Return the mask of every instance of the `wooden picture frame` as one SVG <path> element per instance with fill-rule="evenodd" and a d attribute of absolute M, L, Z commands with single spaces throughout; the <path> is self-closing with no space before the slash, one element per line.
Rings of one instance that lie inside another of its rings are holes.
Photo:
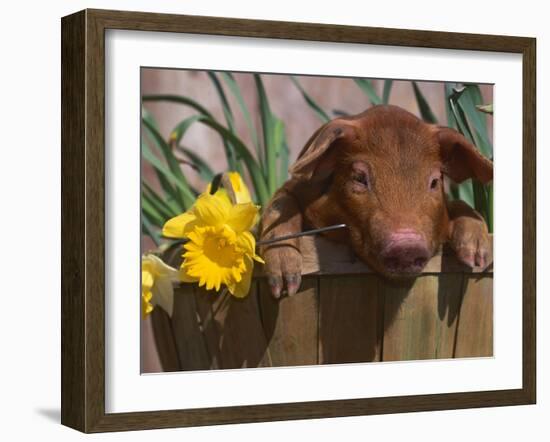
<path fill-rule="evenodd" d="M 99 10 L 87 10 L 62 18 L 62 402 L 61 419 L 63 424 L 84 432 L 113 431 L 346 416 L 528 404 L 536 403 L 536 308 L 535 304 L 536 272 L 536 125 L 536 42 L 533 38 L 298 23 Z M 500 52 L 521 54 L 523 71 L 523 286 L 522 387 L 517 389 L 289 403 L 122 413 L 105 413 L 105 402 L 105 137 L 105 33 L 107 29 L 150 31 L 298 40 Z"/>

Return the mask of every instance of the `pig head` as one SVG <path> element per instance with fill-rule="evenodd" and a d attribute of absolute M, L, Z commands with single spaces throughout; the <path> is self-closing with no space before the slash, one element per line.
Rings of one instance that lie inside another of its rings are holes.
<path fill-rule="evenodd" d="M 329 239 L 349 244 L 357 256 L 377 272 L 389 278 L 409 277 L 418 274 L 443 243 L 450 242 L 460 260 L 473 267 L 486 265 L 489 241 L 487 227 L 479 214 L 460 201 L 450 203 L 445 198 L 443 175 L 458 183 L 470 178 L 486 183 L 492 180 L 494 166 L 471 143 L 455 130 L 426 123 L 412 114 L 396 106 L 375 106 L 360 114 L 336 119 L 324 125 L 313 134 L 290 169 L 291 177 L 274 196 L 264 211 L 261 228 L 261 240 L 299 232 L 306 229 L 345 223 L 347 228 L 325 234 Z M 265 269 L 272 292 L 277 298 L 285 291 L 291 295 L 299 288 L 301 277 L 301 252 L 298 238 L 265 246 L 261 251 L 266 261 Z"/>

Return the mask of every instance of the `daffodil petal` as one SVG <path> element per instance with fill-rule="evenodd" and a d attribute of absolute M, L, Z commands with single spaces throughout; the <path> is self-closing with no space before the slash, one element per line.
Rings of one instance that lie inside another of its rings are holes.
<path fill-rule="evenodd" d="M 184 268 L 181 268 L 179 274 L 179 280 L 182 282 L 190 283 L 197 282 L 197 278 L 192 276 L 188 274 Z"/>
<path fill-rule="evenodd" d="M 187 262 L 186 260 L 186 262 L 182 268 L 188 278 L 195 278 L 195 280 L 199 280 L 201 278 L 202 274 L 200 267 L 195 264 L 197 263 L 191 262 Z"/>
<path fill-rule="evenodd" d="M 257 222 L 259 217 L 259 207 L 251 203 L 247 203 L 245 204 L 239 204 L 232 206 L 228 214 L 227 223 L 235 232 L 240 233 L 250 230 Z"/>
<path fill-rule="evenodd" d="M 152 254 L 150 254 L 145 256 L 149 261 L 153 268 L 153 271 L 156 277 L 165 277 L 173 280 L 177 280 L 177 270 L 174 268 L 168 265 L 158 257 Z"/>
<path fill-rule="evenodd" d="M 151 313 L 153 309 L 153 305 L 149 302 L 152 297 L 152 293 L 151 292 L 147 290 L 148 291 L 142 292 L 141 304 L 142 312 L 142 318 L 144 319 Z"/>
<path fill-rule="evenodd" d="M 153 308 L 153 307 L 151 304 L 145 303 L 143 304 L 142 305 L 142 319 L 146 319 L 148 315 L 152 312 Z"/>
<path fill-rule="evenodd" d="M 197 200 L 193 208 L 193 210 L 197 218 L 200 223 L 209 226 L 217 226 L 226 222 L 227 217 L 231 208 L 231 205 L 229 201 L 216 195 L 202 194 Z"/>
<path fill-rule="evenodd" d="M 143 318 L 152 311 L 155 305 L 159 305 L 170 315 L 172 315 L 173 309 L 173 282 L 178 280 L 179 276 L 179 271 L 168 265 L 155 255 L 151 254 L 147 254 L 142 257 L 142 312 Z"/>
<path fill-rule="evenodd" d="M 253 270 L 253 263 L 251 257 L 245 256 L 246 269 L 244 273 L 242 273 L 242 279 L 238 282 L 232 287 L 233 291 L 230 290 L 233 296 L 240 298 L 247 296 L 250 290 L 252 276 Z"/>
<path fill-rule="evenodd" d="M 232 244 L 236 244 L 238 237 L 234 230 L 230 227 L 226 225 L 224 225 L 220 230 L 220 234 L 223 236 L 225 240 Z"/>
<path fill-rule="evenodd" d="M 159 305 L 167 312 L 169 316 L 172 316 L 173 310 L 174 295 L 174 291 L 172 281 L 166 278 L 160 278 L 154 282 L 156 283 L 153 288 L 153 297 L 152 301 L 154 305 Z"/>
<path fill-rule="evenodd" d="M 148 302 L 151 301 L 153 294 L 152 296 L 152 291 L 148 289 L 144 289 L 143 291 L 142 289 L 142 296 L 144 300 Z"/>
<path fill-rule="evenodd" d="M 206 278 L 205 276 L 201 274 L 199 277 L 199 287 L 201 287 L 205 285 L 206 283 Z"/>
<path fill-rule="evenodd" d="M 154 280 L 153 276 L 150 271 L 144 270 L 142 270 L 142 288 L 152 289 L 154 282 Z"/>
<path fill-rule="evenodd" d="M 251 199 L 249 191 L 241 177 L 238 172 L 229 172 L 228 175 L 237 204 L 250 203 Z"/>
<path fill-rule="evenodd" d="M 200 228 L 196 228 L 191 232 L 188 235 L 189 240 L 191 241 L 199 247 L 202 248 L 204 239 L 204 236 L 203 236 Z M 187 244 L 183 247 L 187 249 L 188 249 Z"/>
<path fill-rule="evenodd" d="M 248 255 L 255 255 L 255 246 L 256 242 L 254 236 L 250 232 L 246 231 L 241 233 L 238 237 L 237 242 L 238 246 Z"/>
<path fill-rule="evenodd" d="M 221 287 L 221 277 L 220 273 L 217 273 L 216 275 L 215 290 L 219 292 L 219 291 Z"/>
<path fill-rule="evenodd" d="M 196 215 L 189 211 L 172 218 L 164 224 L 162 231 L 163 236 L 171 238 L 182 238 L 186 237 L 189 231 L 191 231 L 198 221 Z"/>
<path fill-rule="evenodd" d="M 229 206 L 233 205 L 233 204 L 225 188 L 221 187 L 215 192 L 214 196 L 223 200 L 223 202 L 229 205 Z"/>
<path fill-rule="evenodd" d="M 153 265 L 150 259 L 149 258 L 150 255 L 143 255 L 142 258 L 141 264 L 142 272 L 146 271 L 147 272 L 153 273 Z"/>
<path fill-rule="evenodd" d="M 233 268 L 232 271 L 232 275 L 236 283 L 240 282 L 242 279 L 242 273 L 239 269 L 235 268 Z"/>

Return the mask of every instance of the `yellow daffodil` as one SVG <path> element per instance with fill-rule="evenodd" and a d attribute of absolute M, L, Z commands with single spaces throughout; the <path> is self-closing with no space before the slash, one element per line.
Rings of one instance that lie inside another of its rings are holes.
<path fill-rule="evenodd" d="M 167 265 L 160 259 L 156 256 L 151 254 L 147 254 L 142 257 L 142 314 L 144 318 L 152 311 L 155 305 L 160 305 L 171 317 L 173 310 L 173 282 L 178 281 L 179 272 L 175 269 Z"/>
<path fill-rule="evenodd" d="M 238 172 L 228 172 L 228 177 L 233 191 L 235 196 L 235 200 L 237 204 L 248 203 L 252 202 L 250 194 L 248 189 Z"/>
<path fill-rule="evenodd" d="M 238 172 L 228 172 L 224 174 L 221 180 L 222 185 L 230 192 L 230 200 L 237 204 L 247 203 L 251 203 L 252 201 L 249 191 L 247 187 L 242 178 Z M 211 183 L 207 185 L 206 193 L 211 193 L 212 184 Z"/>
<path fill-rule="evenodd" d="M 206 286 L 207 290 L 214 289 L 219 290 L 223 283 L 235 297 L 245 297 L 249 291 L 253 268 L 253 260 L 264 262 L 255 252 L 255 237 L 249 232 L 258 221 L 259 207 L 251 202 L 249 192 L 238 173 L 229 173 L 229 180 L 237 203 L 233 205 L 226 189 L 220 189 L 212 196 L 208 190 L 199 196 L 194 206 L 188 211 L 168 221 L 163 228 L 163 236 L 189 239 L 184 245 L 183 262 L 180 277 L 184 282 L 198 282 L 199 286 Z"/>

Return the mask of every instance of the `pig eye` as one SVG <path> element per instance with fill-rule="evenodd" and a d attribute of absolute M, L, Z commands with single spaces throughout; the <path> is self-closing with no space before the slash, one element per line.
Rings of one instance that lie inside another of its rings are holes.
<path fill-rule="evenodd" d="M 369 175 L 369 166 L 363 161 L 356 161 L 351 165 L 350 182 L 349 180 L 351 191 L 354 193 L 364 193 L 371 189 L 371 181 Z"/>
<path fill-rule="evenodd" d="M 355 173 L 352 177 L 352 178 L 354 182 L 363 186 L 366 188 L 370 187 L 369 186 L 368 178 L 366 174 L 364 173 Z"/>
<path fill-rule="evenodd" d="M 440 180 L 440 177 L 435 177 L 437 178 L 432 178 L 430 182 L 430 190 L 435 190 L 438 188 Z"/>

